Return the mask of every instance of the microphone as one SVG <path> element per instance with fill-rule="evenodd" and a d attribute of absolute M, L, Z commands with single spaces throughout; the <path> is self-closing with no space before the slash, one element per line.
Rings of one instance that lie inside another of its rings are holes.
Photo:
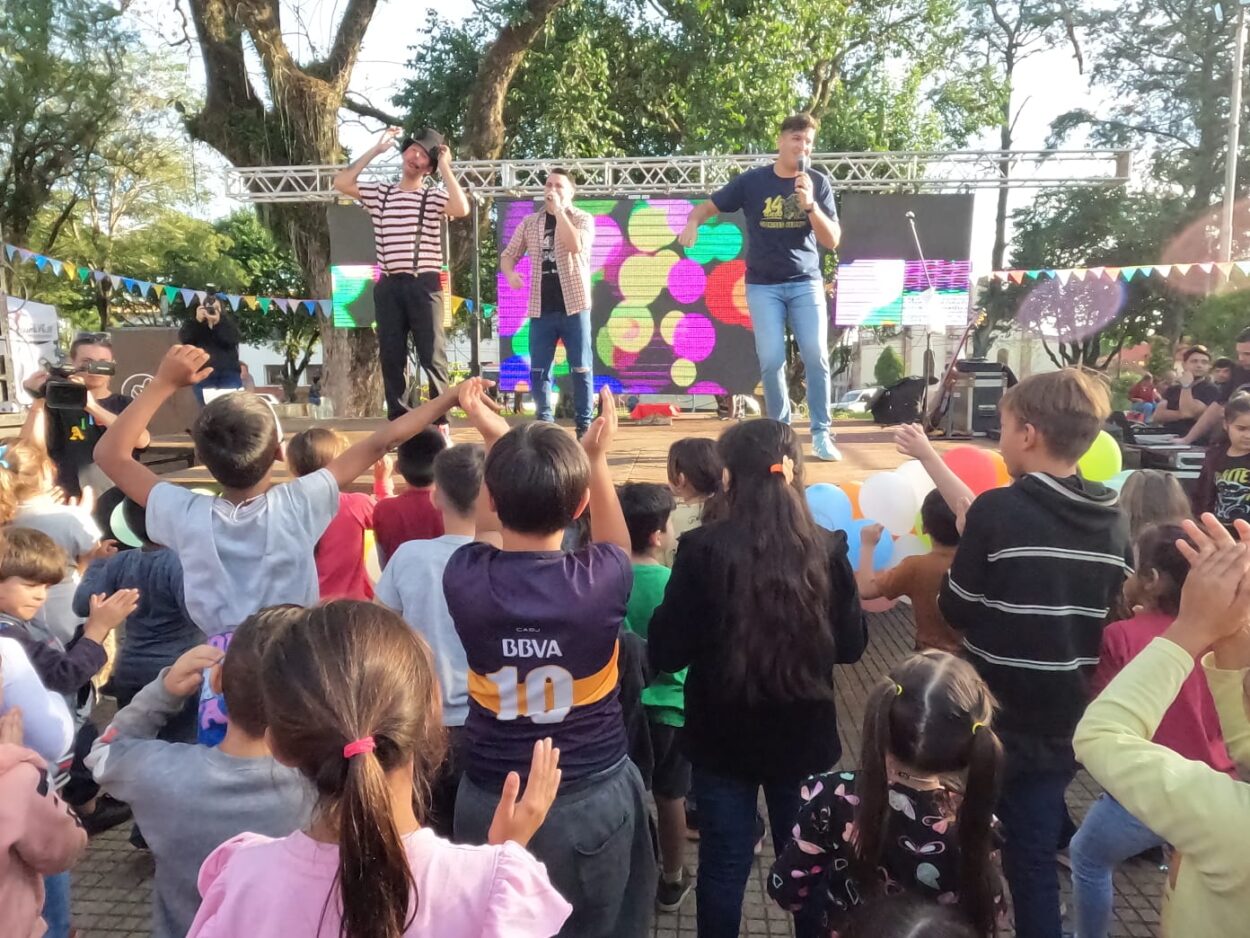
<path fill-rule="evenodd" d="M 810 158 L 805 154 L 798 157 L 798 171 L 801 173 L 806 173 L 810 167 Z"/>
<path fill-rule="evenodd" d="M 910 210 L 905 213 L 905 219 L 914 224 L 915 218 L 915 212 Z"/>

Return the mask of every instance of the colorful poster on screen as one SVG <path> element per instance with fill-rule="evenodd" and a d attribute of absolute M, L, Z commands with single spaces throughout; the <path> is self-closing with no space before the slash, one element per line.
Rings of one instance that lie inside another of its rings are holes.
<path fill-rule="evenodd" d="M 862 259 L 838 265 L 836 325 L 853 327 L 910 326 L 938 330 L 965 325 L 968 318 L 971 263 L 965 260 L 939 260 Z"/>
<path fill-rule="evenodd" d="M 676 241 L 696 201 L 678 199 L 622 200 L 576 200 L 575 205 L 595 216 L 595 236 L 591 257 L 592 283 L 592 326 L 596 388 L 608 383 L 618 393 L 752 393 L 760 379 L 745 296 L 744 234 L 739 216 L 723 216 L 703 226 L 695 246 L 686 251 Z M 507 392 L 530 389 L 528 298 L 532 259 L 525 255 L 516 267 L 524 286 L 514 291 L 500 274 L 498 281 L 497 325 L 500 336 L 500 388 Z M 498 202 L 499 246 L 506 246 L 524 217 L 540 207 L 532 201 Z M 569 371 L 563 346 L 558 348 L 553 375 L 558 382 Z"/>

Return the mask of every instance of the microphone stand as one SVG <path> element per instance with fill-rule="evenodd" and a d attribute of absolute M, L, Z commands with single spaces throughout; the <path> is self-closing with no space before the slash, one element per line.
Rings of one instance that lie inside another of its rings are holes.
<path fill-rule="evenodd" d="M 935 299 L 936 293 L 915 223 L 915 211 L 908 211 L 905 215 L 925 277 L 931 302 Z M 926 325 L 926 349 L 924 373 L 924 382 L 921 405 L 922 409 L 922 415 L 928 415 L 928 401 L 930 381 L 933 376 L 931 370 L 931 320 Z"/>

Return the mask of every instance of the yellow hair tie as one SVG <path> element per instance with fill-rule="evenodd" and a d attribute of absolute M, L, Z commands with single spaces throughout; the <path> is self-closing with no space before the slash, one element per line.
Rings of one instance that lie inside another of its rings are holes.
<path fill-rule="evenodd" d="M 978 729 L 987 725 L 983 722 L 974 722 L 972 728 L 972 732 L 974 736 Z"/>

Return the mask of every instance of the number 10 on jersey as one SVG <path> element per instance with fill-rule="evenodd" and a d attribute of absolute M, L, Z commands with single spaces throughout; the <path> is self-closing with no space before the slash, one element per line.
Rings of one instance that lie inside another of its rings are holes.
<path fill-rule="evenodd" d="M 518 682 L 518 669 L 514 666 L 505 667 L 486 676 L 499 692 L 498 720 L 512 720 L 524 716 L 536 723 L 559 723 L 565 719 L 574 704 L 574 680 L 570 672 L 560 666 L 546 665 L 529 670 L 523 685 Z"/>

